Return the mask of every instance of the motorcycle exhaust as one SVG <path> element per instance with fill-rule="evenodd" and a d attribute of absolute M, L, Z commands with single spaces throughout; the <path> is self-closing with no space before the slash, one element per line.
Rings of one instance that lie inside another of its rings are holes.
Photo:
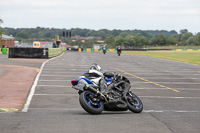
<path fill-rule="evenodd" d="M 85 85 L 85 90 L 88 90 L 95 94 L 97 94 L 99 91 L 95 89 L 95 88 L 90 85 Z"/>
<path fill-rule="evenodd" d="M 101 97 L 103 97 L 103 98 L 106 102 L 107 104 L 108 102 L 108 101 L 106 97 L 96 89 L 90 85 L 85 85 L 85 90 L 88 90 L 95 94 L 96 94 Z"/>

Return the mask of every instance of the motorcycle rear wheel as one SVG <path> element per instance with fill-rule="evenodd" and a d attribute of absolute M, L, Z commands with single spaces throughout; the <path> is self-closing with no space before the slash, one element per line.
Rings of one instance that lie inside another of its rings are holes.
<path fill-rule="evenodd" d="M 143 109 L 143 104 L 139 97 L 134 94 L 135 93 L 129 92 L 128 91 L 127 95 L 126 99 L 125 97 L 128 107 L 129 110 L 135 113 L 141 113 Z"/>
<path fill-rule="evenodd" d="M 100 114 L 103 110 L 104 108 L 103 103 L 102 101 L 94 102 L 91 98 L 91 96 L 95 95 L 93 93 L 88 91 L 85 91 L 81 93 L 79 97 L 79 101 L 83 109 L 87 112 L 91 114 Z"/>

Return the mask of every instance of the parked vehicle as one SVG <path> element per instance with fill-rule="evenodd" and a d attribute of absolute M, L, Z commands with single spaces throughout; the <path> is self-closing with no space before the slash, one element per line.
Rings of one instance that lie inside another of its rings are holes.
<path fill-rule="evenodd" d="M 125 111 L 129 110 L 135 113 L 139 113 L 143 111 L 143 106 L 142 102 L 139 97 L 132 92 L 130 90 L 131 87 L 130 82 L 126 77 L 119 74 L 109 72 L 105 72 L 101 71 L 101 67 L 97 64 L 93 64 L 91 68 L 78 79 L 75 79 L 71 81 L 72 87 L 77 90 L 78 90 L 79 94 L 79 101 L 81 105 L 84 110 L 91 114 L 99 114 L 103 112 L 101 111 Z"/>

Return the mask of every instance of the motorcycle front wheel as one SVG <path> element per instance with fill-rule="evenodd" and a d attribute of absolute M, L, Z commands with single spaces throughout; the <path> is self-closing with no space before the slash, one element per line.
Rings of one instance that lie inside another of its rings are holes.
<path fill-rule="evenodd" d="M 103 102 L 99 100 L 96 99 L 98 98 L 95 98 L 93 93 L 88 91 L 85 91 L 81 93 L 79 97 L 79 101 L 83 109 L 87 112 L 91 114 L 100 114 L 103 110 L 104 109 Z"/>
<path fill-rule="evenodd" d="M 118 56 L 120 56 L 121 52 L 118 52 Z"/>
<path fill-rule="evenodd" d="M 135 113 L 141 113 L 143 109 L 143 104 L 139 97 L 134 94 L 135 93 L 129 92 L 128 91 L 126 98 L 125 97 L 128 107 L 129 110 Z"/>

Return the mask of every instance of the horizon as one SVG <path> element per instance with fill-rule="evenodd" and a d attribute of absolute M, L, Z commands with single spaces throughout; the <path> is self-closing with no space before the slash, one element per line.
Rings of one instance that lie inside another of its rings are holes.
<path fill-rule="evenodd" d="M 153 1 L 143 0 L 139 1 L 135 0 L 126 0 L 122 1 L 110 0 L 84 0 L 86 1 L 76 0 L 72 1 L 66 0 L 48 1 L 50 0 L 33 0 L 35 1 L 27 0 L 13 0 L 5 1 L 1 0 L 0 11 L 0 19 L 2 19 L 4 23 L 1 24 L 2 27 L 25 28 L 33 28 L 38 26 L 41 27 L 57 28 L 62 29 L 64 28 L 69 29 L 73 27 L 83 27 L 80 29 L 91 29 L 95 30 L 104 29 L 114 30 L 112 29 L 131 30 L 137 29 L 142 30 L 163 30 L 170 31 L 174 30 L 178 32 L 183 29 L 186 29 L 190 32 L 194 34 L 200 32 L 200 0 L 170 0 L 166 1 L 162 0 L 151 0 Z"/>
<path fill-rule="evenodd" d="M 41 28 L 45 28 L 48 29 L 46 28 L 53 29 L 62 29 L 66 30 L 77 29 L 82 29 L 93 30 L 97 31 L 106 29 L 106 30 L 111 30 L 109 31 L 115 30 L 119 30 L 124 31 L 128 30 L 132 31 L 136 30 L 141 31 L 165 31 L 169 32 L 174 31 L 178 33 L 179 35 L 180 31 L 172 30 L 158 29 L 154 29 L 156 30 L 150 29 L 147 30 L 143 29 L 145 30 L 141 29 L 107 29 L 107 28 L 101 29 L 95 29 L 83 28 L 77 27 L 75 28 L 73 27 L 69 29 L 64 28 L 50 27 L 44 27 L 38 26 L 34 27 L 16 27 L 18 28 L 10 27 L 3 27 L 1 26 L 0 28 L 7 28 L 20 29 L 24 29 L 22 28 L 27 29 L 25 28 L 29 29 L 33 28 L 36 29 L 37 27 Z M 187 29 L 185 30 L 188 30 L 188 32 L 192 32 Z M 184 30 L 185 29 L 180 29 L 180 30 Z M 198 33 L 200 33 L 200 32 L 197 32 L 196 35 Z M 193 33 L 194 34 L 195 34 L 196 33 Z"/>

